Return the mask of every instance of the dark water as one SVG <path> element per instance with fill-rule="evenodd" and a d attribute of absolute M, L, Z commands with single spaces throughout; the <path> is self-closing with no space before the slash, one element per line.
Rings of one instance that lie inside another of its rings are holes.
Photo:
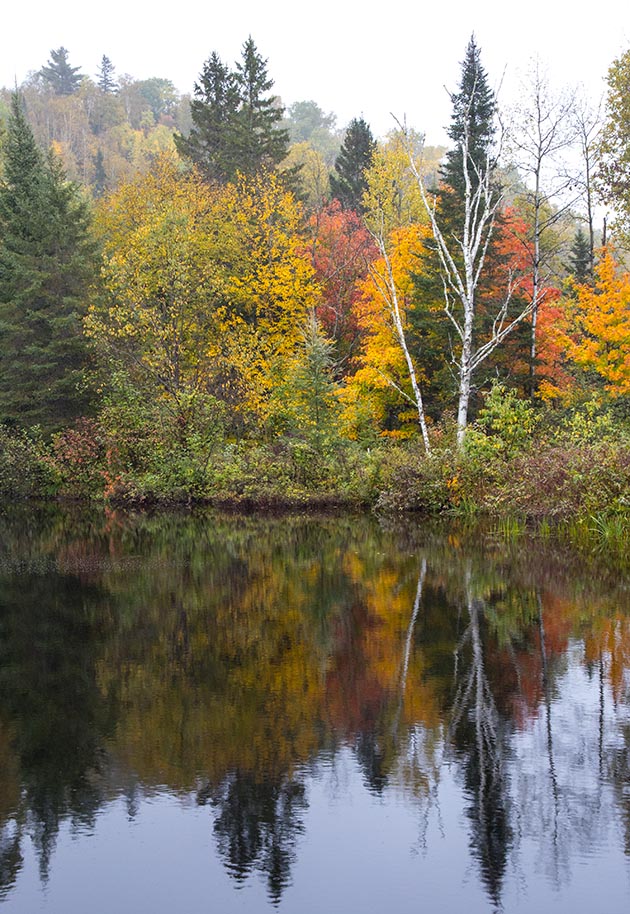
<path fill-rule="evenodd" d="M 571 555 L 531 543 L 508 546 L 486 535 L 430 530 L 417 523 L 397 530 L 369 518 L 289 518 L 72 516 L 51 511 L 0 514 L 0 907 L 8 912 L 70 914 L 285 912 L 548 912 L 622 914 L 630 903 L 630 589 L 623 576 L 586 567 Z"/>

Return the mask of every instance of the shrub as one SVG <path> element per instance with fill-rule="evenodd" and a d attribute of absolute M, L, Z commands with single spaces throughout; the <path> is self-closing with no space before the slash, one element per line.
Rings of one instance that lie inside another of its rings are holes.
<path fill-rule="evenodd" d="M 38 428 L 33 428 L 28 432 L 0 426 L 0 496 L 15 498 L 42 497 L 53 494 L 57 490 L 58 479 L 48 451 L 44 443 Z"/>

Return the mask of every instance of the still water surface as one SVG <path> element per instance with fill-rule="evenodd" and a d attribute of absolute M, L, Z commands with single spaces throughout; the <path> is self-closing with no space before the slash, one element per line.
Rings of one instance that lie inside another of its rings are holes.
<path fill-rule="evenodd" d="M 532 543 L 509 546 L 491 537 L 430 529 L 418 522 L 397 529 L 368 518 L 83 515 L 33 510 L 0 513 L 0 909 L 8 914 L 132 914 L 380 912 L 532 912 L 622 914 L 630 903 L 630 588 L 624 576 L 587 568 L 570 555 Z"/>

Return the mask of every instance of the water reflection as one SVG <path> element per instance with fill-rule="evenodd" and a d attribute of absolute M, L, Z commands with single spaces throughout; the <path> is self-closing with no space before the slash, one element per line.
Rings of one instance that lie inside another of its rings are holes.
<path fill-rule="evenodd" d="M 512 553 L 498 543 L 421 529 L 385 529 L 369 518 L 124 517 L 69 514 L 48 510 L 0 516 L 0 890 L 9 902 L 25 878 L 26 846 L 35 848 L 41 880 L 50 878 L 62 824 L 77 835 L 98 833 L 99 817 L 116 798 L 124 798 L 130 820 L 137 818 L 148 798 L 168 795 L 206 811 L 215 852 L 237 887 L 259 873 L 271 904 L 280 906 L 309 840 L 310 795 L 322 767 L 350 748 L 366 789 L 386 807 L 400 797 L 417 817 L 421 851 L 429 856 L 437 839 L 448 842 L 442 815 L 446 771 L 454 775 L 461 791 L 459 821 L 467 828 L 469 851 L 489 906 L 497 910 L 542 868 L 551 887 L 570 886 L 576 869 L 589 854 L 630 846 L 629 752 L 630 620 L 624 582 L 585 576 L 568 555 L 527 549 Z M 380 879 L 397 881 L 395 867 Z M 356 834 L 357 854 L 365 836 Z"/>

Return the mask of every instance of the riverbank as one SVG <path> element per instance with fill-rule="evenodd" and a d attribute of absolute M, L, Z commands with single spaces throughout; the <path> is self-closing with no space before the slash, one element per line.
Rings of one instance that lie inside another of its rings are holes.
<path fill-rule="evenodd" d="M 161 509 L 202 504 L 235 511 L 314 509 L 338 510 L 361 509 L 392 515 L 446 516 L 494 523 L 510 536 L 527 527 L 547 536 L 562 536 L 588 550 L 608 549 L 618 558 L 630 554 L 630 441 L 614 426 L 549 431 L 523 437 L 515 427 L 511 433 L 472 427 L 464 450 L 455 448 L 446 435 L 436 436 L 432 454 L 426 455 L 417 442 L 382 441 L 370 448 L 342 440 L 319 447 L 293 440 L 263 444 L 248 442 L 221 442 L 206 452 L 172 442 L 169 449 L 124 451 L 99 438 L 97 424 L 89 421 L 46 442 L 35 433 L 1 431 L 0 436 L 0 498 L 100 502 L 117 508 Z"/>

